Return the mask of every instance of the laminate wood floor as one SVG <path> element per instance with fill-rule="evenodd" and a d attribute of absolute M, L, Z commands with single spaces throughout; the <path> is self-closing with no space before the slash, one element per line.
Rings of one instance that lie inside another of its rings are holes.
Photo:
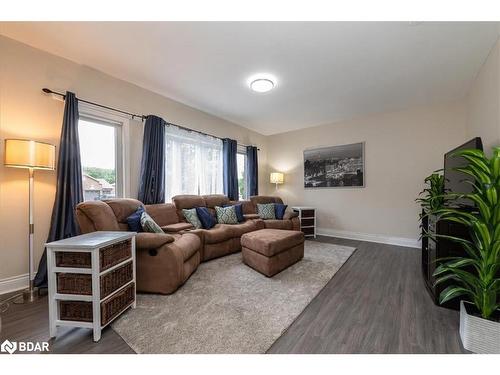
<path fill-rule="evenodd" d="M 459 312 L 435 306 L 425 289 L 420 271 L 420 252 L 416 249 L 358 241 L 324 237 L 317 237 L 321 241 L 357 247 L 357 250 L 279 339 L 269 349 L 268 353 L 464 353 L 458 334 Z M 47 297 L 43 298 L 31 305 L 11 305 L 10 309 L 2 315 L 2 330 L 0 334 L 0 342 L 6 339 L 13 341 L 45 341 L 49 339 Z M 96 344 L 92 340 L 91 330 L 74 328 L 59 328 L 59 336 L 50 342 L 50 352 L 55 353 L 135 353 L 111 327 L 104 330 L 101 340 Z"/>

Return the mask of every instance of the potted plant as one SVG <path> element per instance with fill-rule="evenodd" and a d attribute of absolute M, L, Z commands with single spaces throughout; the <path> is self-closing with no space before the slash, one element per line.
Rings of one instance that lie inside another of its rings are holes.
<path fill-rule="evenodd" d="M 430 214 L 437 210 L 442 208 L 444 205 L 445 196 L 444 195 L 444 184 L 445 180 L 443 174 L 441 174 L 441 169 L 431 174 L 430 176 L 426 177 L 424 181 L 427 186 L 419 194 L 419 198 L 415 199 L 421 206 L 423 211 L 421 215 L 421 218 L 427 214 Z"/>
<path fill-rule="evenodd" d="M 415 202 L 420 203 L 422 209 L 419 217 L 420 221 L 421 234 L 420 238 L 421 242 L 422 270 L 425 278 L 428 272 L 427 265 L 429 261 L 429 253 L 428 249 L 429 245 L 429 241 L 434 239 L 426 234 L 428 234 L 429 219 L 433 214 L 433 212 L 444 207 L 444 184 L 445 180 L 441 170 L 437 170 L 424 179 L 426 186 L 420 193 Z M 434 220 L 434 216 L 433 218 L 430 220 Z"/>
<path fill-rule="evenodd" d="M 500 148 L 493 148 L 493 157 L 487 158 L 481 150 L 458 150 L 453 156 L 465 158 L 467 166 L 455 169 L 473 178 L 467 181 L 473 186 L 473 192 L 469 194 L 445 194 L 445 200 L 468 199 L 475 203 L 476 210 L 468 211 L 450 207 L 441 208 L 434 211 L 439 220 L 445 220 L 462 224 L 469 228 L 471 240 L 448 236 L 440 236 L 451 240 L 461 245 L 465 251 L 466 256 L 439 259 L 444 262 L 435 269 L 436 284 L 451 280 L 452 284 L 442 291 L 439 298 L 440 305 L 454 298 L 460 297 L 460 336 L 465 349 L 478 353 L 500 353 L 500 240 Z"/>

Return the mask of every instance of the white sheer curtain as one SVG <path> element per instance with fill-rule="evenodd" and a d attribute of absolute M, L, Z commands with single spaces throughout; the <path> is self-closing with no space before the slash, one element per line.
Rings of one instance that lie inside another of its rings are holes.
<path fill-rule="evenodd" d="M 222 140 L 195 132 L 188 131 L 172 125 L 167 125 L 166 130 L 166 191 L 165 198 L 168 203 L 173 196 L 181 194 L 223 194 L 223 172 L 222 149 Z"/>

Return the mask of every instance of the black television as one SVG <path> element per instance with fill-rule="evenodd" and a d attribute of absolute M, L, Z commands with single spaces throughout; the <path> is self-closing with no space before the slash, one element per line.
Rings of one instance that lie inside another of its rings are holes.
<path fill-rule="evenodd" d="M 466 166 L 468 163 L 464 158 L 453 155 L 456 151 L 466 149 L 474 149 L 483 150 L 482 142 L 480 137 L 476 137 L 465 143 L 446 153 L 444 157 L 444 165 L 445 191 L 450 193 L 463 194 L 467 194 L 473 192 L 473 186 L 465 180 L 473 181 L 472 177 L 464 173 L 454 170 L 454 168 Z M 469 208 L 475 207 L 474 206 L 473 202 L 467 199 L 458 199 L 452 203 L 454 204 L 447 204 L 460 207 Z"/>

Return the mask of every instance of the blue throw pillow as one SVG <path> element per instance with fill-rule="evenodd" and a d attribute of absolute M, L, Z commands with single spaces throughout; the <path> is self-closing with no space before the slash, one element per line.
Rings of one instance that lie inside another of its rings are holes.
<path fill-rule="evenodd" d="M 242 204 L 240 203 L 241 204 L 229 205 L 231 204 L 225 205 L 222 207 L 227 207 L 234 206 L 236 211 L 236 215 L 238 220 L 238 222 L 244 222 L 245 220 L 243 213 Z"/>
<path fill-rule="evenodd" d="M 143 232 L 143 229 L 141 223 L 141 218 L 143 211 L 144 213 L 144 209 L 141 205 L 136 211 L 129 216 L 128 216 L 126 220 L 129 227 L 130 231 L 137 232 Z"/>
<path fill-rule="evenodd" d="M 276 219 L 282 220 L 286 210 L 287 206 L 288 205 L 282 204 L 275 204 L 275 213 Z"/>
<path fill-rule="evenodd" d="M 196 212 L 198 216 L 198 218 L 201 223 L 203 228 L 205 229 L 209 229 L 215 226 L 216 224 L 216 220 L 214 216 L 206 207 L 196 207 Z"/>

